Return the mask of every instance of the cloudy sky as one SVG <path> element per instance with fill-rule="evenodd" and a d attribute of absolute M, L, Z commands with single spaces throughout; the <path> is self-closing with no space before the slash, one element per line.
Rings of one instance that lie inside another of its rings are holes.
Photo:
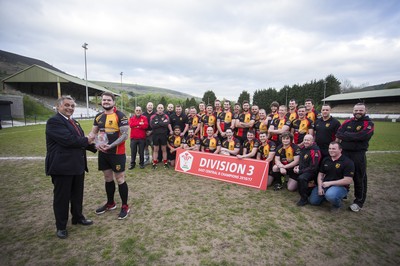
<path fill-rule="evenodd" d="M 273 87 L 280 90 L 284 85 L 303 84 L 310 81 L 323 79 L 331 73 L 341 81 L 350 81 L 355 87 L 363 84 L 374 85 L 400 79 L 400 1 L 350 0 L 245 0 L 65 0 L 61 1 L 47 0 L 0 0 L 0 49 L 10 52 L 42 60 L 74 76 L 84 77 L 84 50 L 81 45 L 87 42 L 88 79 L 119 82 L 123 71 L 123 83 L 132 83 L 173 89 L 201 97 L 208 90 L 213 90 L 218 98 L 236 99 L 244 89 L 251 93 L 258 89 Z"/>

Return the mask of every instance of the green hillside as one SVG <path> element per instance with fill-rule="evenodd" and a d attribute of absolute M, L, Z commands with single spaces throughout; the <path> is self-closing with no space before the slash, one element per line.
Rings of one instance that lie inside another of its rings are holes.
<path fill-rule="evenodd" d="M 193 97 L 194 96 L 188 94 L 164 88 L 155 87 L 139 85 L 137 84 L 132 84 L 122 83 L 121 87 L 121 83 L 102 81 L 89 81 L 91 82 L 104 87 L 110 90 L 115 91 L 119 91 L 123 90 L 124 91 L 131 96 L 138 96 L 146 94 L 162 94 L 163 96 L 179 98 L 184 99 L 189 98 L 189 99 Z M 201 99 L 195 97 L 196 101 Z"/>
<path fill-rule="evenodd" d="M 60 72 L 66 73 L 43 61 L 36 59 L 0 50 L 0 79 L 3 79 L 20 71 L 34 64 L 50 69 Z M 126 92 L 129 96 L 138 96 L 150 93 L 163 95 L 167 97 L 184 99 L 188 98 L 192 98 L 194 96 L 169 89 L 141 85 L 135 84 L 130 84 L 122 83 L 122 90 Z M 121 90 L 121 84 L 119 83 L 103 81 L 90 81 L 113 91 L 118 92 Z M 199 97 L 194 99 L 199 100 Z"/>

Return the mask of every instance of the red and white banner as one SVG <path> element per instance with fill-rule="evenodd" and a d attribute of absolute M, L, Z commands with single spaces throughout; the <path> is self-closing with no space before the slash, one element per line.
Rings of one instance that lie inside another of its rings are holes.
<path fill-rule="evenodd" d="M 248 159 L 239 159 L 235 157 L 202 152 L 190 151 L 182 149 L 177 149 L 175 170 L 181 172 L 204 177 L 255 188 L 263 190 L 266 190 L 268 177 L 268 162 L 260 160 Z"/>

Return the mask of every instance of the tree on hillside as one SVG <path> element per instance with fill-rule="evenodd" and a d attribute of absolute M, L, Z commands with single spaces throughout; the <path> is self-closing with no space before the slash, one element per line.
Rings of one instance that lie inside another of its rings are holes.
<path fill-rule="evenodd" d="M 163 105 L 166 110 L 167 105 L 167 101 L 164 96 L 162 96 L 158 104 L 163 104 Z"/>
<path fill-rule="evenodd" d="M 210 90 L 209 90 L 205 92 L 203 97 L 202 100 L 206 105 L 209 104 L 214 105 L 214 101 L 217 99 L 214 92 Z"/>
<path fill-rule="evenodd" d="M 268 113 L 270 109 L 270 105 L 273 101 L 277 101 L 278 97 L 278 93 L 275 88 L 271 88 L 267 89 L 258 90 L 254 93 L 253 98 L 253 104 L 255 104 L 259 106 L 261 108 L 265 109 L 267 113 Z"/>
<path fill-rule="evenodd" d="M 239 96 L 238 101 L 242 106 L 243 101 L 248 100 L 246 101 L 250 102 L 250 95 L 247 91 L 243 90 Z"/>
<path fill-rule="evenodd" d="M 194 97 L 192 97 L 189 102 L 189 105 L 187 107 L 195 106 L 196 107 L 198 105 Z"/>
<path fill-rule="evenodd" d="M 334 75 L 330 74 L 325 79 L 326 83 L 327 81 L 326 88 L 326 97 L 331 96 L 329 95 L 340 94 L 341 92 L 341 83 Z"/>

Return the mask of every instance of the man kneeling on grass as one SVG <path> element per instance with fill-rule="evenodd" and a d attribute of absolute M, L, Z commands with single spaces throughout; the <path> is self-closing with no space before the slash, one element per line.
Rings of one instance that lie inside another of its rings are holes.
<path fill-rule="evenodd" d="M 289 177 L 287 187 L 289 191 L 295 191 L 297 188 L 297 183 L 298 175 L 294 171 L 294 167 L 299 164 L 300 154 L 300 149 L 297 145 L 293 143 L 293 135 L 289 132 L 283 132 L 281 135 L 282 144 L 278 146 L 275 155 L 275 164 L 272 169 L 272 173 L 271 174 L 275 182 L 274 190 L 282 190 L 284 181 L 287 174 Z"/>
<path fill-rule="evenodd" d="M 349 186 L 353 181 L 354 171 L 355 167 L 353 162 L 347 157 L 342 154 L 342 148 L 340 143 L 334 141 L 329 144 L 329 157 L 325 157 L 322 161 L 318 175 L 318 186 L 313 189 L 309 199 L 310 204 L 315 205 L 320 205 L 324 200 L 328 201 L 332 204 L 331 211 L 335 212 L 340 210 L 343 206 L 342 199 L 346 197 L 349 190 Z"/>
<path fill-rule="evenodd" d="M 173 135 L 170 136 L 169 135 L 167 144 L 169 151 L 170 149 L 170 153 L 168 154 L 171 166 L 173 167 L 175 166 L 176 152 L 177 149 L 181 148 L 182 144 L 182 139 L 184 139 L 180 136 L 181 130 L 180 128 L 177 124 L 174 128 Z"/>

